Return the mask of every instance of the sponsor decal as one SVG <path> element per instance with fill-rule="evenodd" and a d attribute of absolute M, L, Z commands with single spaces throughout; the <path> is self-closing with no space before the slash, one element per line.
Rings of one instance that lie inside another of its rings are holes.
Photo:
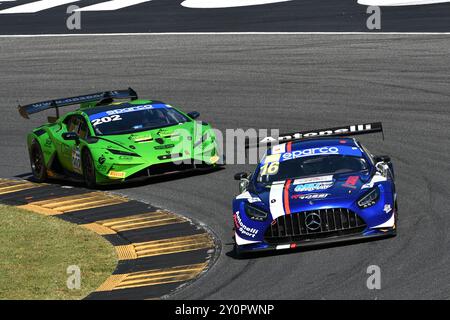
<path fill-rule="evenodd" d="M 101 155 L 98 159 L 99 164 L 102 165 L 105 163 L 106 159 L 104 156 L 105 155 Z"/>
<path fill-rule="evenodd" d="M 354 189 L 358 187 L 355 186 L 359 179 L 359 176 L 349 176 L 344 184 L 342 184 L 343 187 L 352 188 Z"/>
<path fill-rule="evenodd" d="M 74 171 L 81 172 L 81 154 L 80 149 L 78 146 L 72 149 L 72 163 Z"/>
<path fill-rule="evenodd" d="M 390 204 L 386 204 L 384 207 L 383 211 L 387 214 L 390 212 L 391 212 L 392 208 Z"/>
<path fill-rule="evenodd" d="M 168 145 L 155 146 L 154 149 L 159 150 L 172 148 L 176 145 L 172 144 L 166 144 Z"/>
<path fill-rule="evenodd" d="M 238 211 L 233 215 L 235 227 L 241 234 L 254 238 L 258 233 L 260 231 L 254 228 L 247 227 L 242 221 L 239 211 Z"/>
<path fill-rule="evenodd" d="M 119 156 L 119 159 L 122 160 L 129 160 L 127 161 L 133 160 L 133 157 L 129 156 Z"/>
<path fill-rule="evenodd" d="M 272 143 L 277 141 L 280 142 L 288 140 L 300 139 L 304 138 L 313 137 L 329 136 L 338 135 L 353 134 L 365 132 L 371 132 L 377 130 L 381 130 L 380 124 L 376 123 L 370 123 L 368 124 L 361 124 L 327 129 L 323 129 L 319 131 L 301 132 L 285 135 L 279 136 L 278 139 L 271 137 L 266 137 L 259 142 L 262 143 Z M 374 125 L 374 127 L 371 126 Z"/>
<path fill-rule="evenodd" d="M 297 185 L 294 190 L 296 192 L 308 192 L 313 191 L 324 190 L 328 189 L 333 186 L 333 182 L 321 182 L 317 183 L 309 183 L 305 184 Z"/>
<path fill-rule="evenodd" d="M 326 193 L 312 193 L 308 194 L 295 194 L 291 196 L 291 199 L 306 200 L 312 200 L 323 199 L 327 198 L 330 194 Z"/>
<path fill-rule="evenodd" d="M 306 184 L 306 183 L 321 182 L 328 182 L 333 180 L 333 175 L 326 175 L 328 176 L 311 177 L 309 178 L 295 179 L 293 185 Z"/>
<path fill-rule="evenodd" d="M 129 139 L 134 141 L 135 142 L 145 142 L 152 141 L 153 139 L 151 135 L 141 136 L 131 135 L 129 138 Z"/>
<path fill-rule="evenodd" d="M 281 145 L 277 145 L 272 148 L 272 155 L 279 155 L 285 152 L 286 152 L 286 145 L 284 144 L 279 144 Z M 278 158 L 279 160 L 279 157 Z"/>
<path fill-rule="evenodd" d="M 126 173 L 124 172 L 120 172 L 111 170 L 108 174 L 108 177 L 113 178 L 121 179 L 125 178 Z"/>
<path fill-rule="evenodd" d="M 282 154 L 273 154 L 271 155 L 267 155 L 264 161 L 264 163 L 279 162 L 281 155 Z"/>
<path fill-rule="evenodd" d="M 299 158 L 304 157 L 318 155 L 322 155 L 339 154 L 339 148 L 337 147 L 322 147 L 318 148 L 313 148 L 301 150 L 298 150 L 291 152 L 284 153 L 282 156 L 282 161 L 290 160 Z"/>
<path fill-rule="evenodd" d="M 89 117 L 91 121 L 91 122 L 97 119 L 101 119 L 105 117 L 109 117 L 112 116 L 117 115 L 134 112 L 146 110 L 162 108 L 167 108 L 167 106 L 163 104 L 159 104 L 153 105 L 149 104 L 147 105 L 134 105 L 136 106 L 131 105 L 127 107 L 123 108 L 116 109 L 110 110 L 96 114 L 94 114 Z M 116 121 L 120 119 L 115 118 L 117 119 Z M 104 121 L 102 120 L 102 124 Z"/>

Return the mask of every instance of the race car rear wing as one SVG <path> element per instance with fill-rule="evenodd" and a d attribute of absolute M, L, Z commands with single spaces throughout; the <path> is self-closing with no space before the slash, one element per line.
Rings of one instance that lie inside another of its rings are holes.
<path fill-rule="evenodd" d="M 293 133 L 282 134 L 277 137 L 268 136 L 261 139 L 253 144 L 248 140 L 246 146 L 248 148 L 260 146 L 274 145 L 292 141 L 311 139 L 324 138 L 329 137 L 350 136 L 366 134 L 377 133 L 381 132 L 384 140 L 384 134 L 382 124 L 381 122 L 374 122 L 372 123 L 351 125 L 347 126 L 329 128 L 306 131 L 301 131 Z"/>
<path fill-rule="evenodd" d="M 138 97 L 136 92 L 131 87 L 126 90 L 107 91 L 96 93 L 73 97 L 52 100 L 40 102 L 35 103 L 22 106 L 18 105 L 18 110 L 21 116 L 28 119 L 30 114 L 38 113 L 51 108 L 56 108 L 56 117 L 59 118 L 59 107 L 62 107 L 71 105 L 75 105 L 88 102 L 95 102 L 99 105 L 103 103 L 109 103 L 116 99 L 127 99 L 136 100 Z"/>

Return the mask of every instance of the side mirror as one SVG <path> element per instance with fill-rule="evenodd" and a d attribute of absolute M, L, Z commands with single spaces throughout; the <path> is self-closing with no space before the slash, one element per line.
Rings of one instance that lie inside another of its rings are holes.
<path fill-rule="evenodd" d="M 234 176 L 234 179 L 238 181 L 242 180 L 243 179 L 247 179 L 248 177 L 248 173 L 244 172 L 238 172 L 240 173 L 236 173 Z"/>
<path fill-rule="evenodd" d="M 77 133 L 73 132 L 67 132 L 62 134 L 62 138 L 65 140 L 79 141 L 79 137 Z"/>
<path fill-rule="evenodd" d="M 56 122 L 58 119 L 58 117 L 52 116 L 48 116 L 47 119 L 48 123 L 56 123 Z"/>
<path fill-rule="evenodd" d="M 379 162 L 383 162 L 387 163 L 391 161 L 391 160 L 390 156 L 386 155 L 378 155 L 380 156 L 375 156 L 374 159 L 376 163 Z"/>
<path fill-rule="evenodd" d="M 195 119 L 199 117 L 200 115 L 200 113 L 196 111 L 191 111 L 193 112 L 189 112 L 188 115 L 190 118 Z"/>
<path fill-rule="evenodd" d="M 248 187 L 250 182 L 249 179 L 249 174 L 245 172 L 239 172 L 241 173 L 237 173 L 234 175 L 234 179 L 240 181 L 239 184 L 239 192 L 242 193 L 246 191 Z"/>

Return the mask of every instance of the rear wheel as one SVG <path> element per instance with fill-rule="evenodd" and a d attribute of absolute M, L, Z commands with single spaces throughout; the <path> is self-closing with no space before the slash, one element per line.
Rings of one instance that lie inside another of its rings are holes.
<path fill-rule="evenodd" d="M 47 178 L 47 169 L 45 165 L 45 161 L 43 153 L 41 148 L 39 144 L 36 140 L 33 140 L 30 150 L 30 160 L 32 172 L 34 179 L 39 182 L 44 182 Z"/>
<path fill-rule="evenodd" d="M 85 183 L 88 188 L 94 188 L 97 186 L 96 179 L 96 172 L 94 162 L 91 154 L 88 149 L 84 149 L 82 154 L 82 158 L 83 174 Z"/>

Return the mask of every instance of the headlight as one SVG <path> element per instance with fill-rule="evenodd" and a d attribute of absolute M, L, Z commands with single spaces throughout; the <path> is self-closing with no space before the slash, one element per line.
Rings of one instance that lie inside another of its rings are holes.
<path fill-rule="evenodd" d="M 372 206 L 376 203 L 379 198 L 380 193 L 378 187 L 376 187 L 370 191 L 359 200 L 358 201 L 357 203 L 360 208 L 366 208 Z"/>
<path fill-rule="evenodd" d="M 122 151 L 113 149 L 106 149 L 110 152 L 116 155 L 130 156 L 139 157 L 139 155 L 135 153 L 131 152 Z"/>
<path fill-rule="evenodd" d="M 250 219 L 258 221 L 263 221 L 267 218 L 268 214 L 268 213 L 258 208 L 252 206 L 248 204 L 245 205 L 245 210 L 246 214 Z"/>

